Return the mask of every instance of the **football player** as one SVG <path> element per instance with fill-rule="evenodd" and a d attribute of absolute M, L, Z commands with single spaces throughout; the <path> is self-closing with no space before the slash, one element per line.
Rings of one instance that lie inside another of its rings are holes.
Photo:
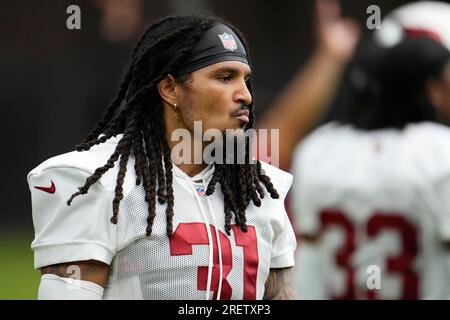
<path fill-rule="evenodd" d="M 297 253 L 296 273 L 298 290 L 301 298 L 312 299 L 450 299 L 450 196 L 450 129 L 444 124 L 450 117 L 450 61 L 448 23 L 450 16 L 450 4 L 423 1 L 400 7 L 387 17 L 376 37 L 378 43 L 362 45 L 348 71 L 327 123 L 313 132 L 296 150 L 294 165 L 293 210 L 296 216 L 296 225 L 301 237 Z"/>
<path fill-rule="evenodd" d="M 294 264 L 295 237 L 283 203 L 291 184 L 291 175 L 263 162 L 228 163 L 184 162 L 174 165 L 172 152 L 179 141 L 173 138 L 173 133 L 190 132 L 188 145 L 194 147 L 183 152 L 194 154 L 198 143 L 202 154 L 209 144 L 195 133 L 195 121 L 201 121 L 204 131 L 233 129 L 242 134 L 253 127 L 254 117 L 250 61 L 245 40 L 236 28 L 212 16 L 186 15 L 166 17 L 152 24 L 138 41 L 119 91 L 103 116 L 76 150 L 47 160 L 29 173 L 28 180 L 31 192 L 35 235 L 32 247 L 35 253 L 35 267 L 42 271 L 39 299 L 288 299 L 296 296 L 286 273 Z M 249 154 L 248 140 L 245 151 Z"/>

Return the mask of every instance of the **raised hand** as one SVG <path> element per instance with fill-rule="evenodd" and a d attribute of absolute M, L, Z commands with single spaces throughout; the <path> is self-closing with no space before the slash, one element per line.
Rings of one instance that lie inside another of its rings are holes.
<path fill-rule="evenodd" d="M 316 0 L 316 26 L 318 41 L 318 49 L 323 50 L 328 54 L 340 60 L 346 60 L 351 57 L 360 37 L 360 29 L 355 19 L 342 17 L 341 12 L 340 4 L 338 0 Z"/>

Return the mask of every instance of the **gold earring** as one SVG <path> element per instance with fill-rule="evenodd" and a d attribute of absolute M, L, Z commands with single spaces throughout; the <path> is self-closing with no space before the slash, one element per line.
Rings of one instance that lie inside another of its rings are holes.
<path fill-rule="evenodd" d="M 175 117 L 178 121 L 179 119 L 179 111 L 176 103 L 173 104 L 173 109 L 175 113 Z"/>

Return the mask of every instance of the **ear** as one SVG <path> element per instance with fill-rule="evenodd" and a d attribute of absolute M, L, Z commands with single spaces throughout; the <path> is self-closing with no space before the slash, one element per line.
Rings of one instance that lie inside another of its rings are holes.
<path fill-rule="evenodd" d="M 157 84 L 158 91 L 160 96 L 163 101 L 170 105 L 173 105 L 177 100 L 177 92 L 176 88 L 178 84 L 177 84 L 175 79 L 172 75 L 168 74 L 166 77 Z"/>

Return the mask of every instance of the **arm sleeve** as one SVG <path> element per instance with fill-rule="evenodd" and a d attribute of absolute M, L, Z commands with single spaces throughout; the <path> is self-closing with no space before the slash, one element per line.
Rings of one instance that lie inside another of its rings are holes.
<path fill-rule="evenodd" d="M 294 253 L 297 245 L 296 238 L 291 224 L 289 220 L 286 212 L 283 207 L 284 212 L 282 213 L 284 217 L 280 222 L 275 224 L 274 229 L 274 234 L 275 234 L 272 248 L 271 263 L 271 268 L 282 268 L 291 267 L 295 265 Z"/>
<path fill-rule="evenodd" d="M 76 197 L 70 206 L 66 203 L 73 193 L 78 191 L 78 187 L 83 186 L 86 179 L 92 174 L 72 167 L 57 167 L 43 170 L 39 172 L 31 172 L 28 177 L 28 181 L 31 193 L 33 222 L 35 230 L 35 238 L 31 245 L 35 255 L 34 268 L 40 268 L 44 266 L 68 262 L 90 260 L 95 260 L 110 264 L 116 249 L 116 225 L 111 224 L 113 194 L 104 190 L 99 182 L 92 185 L 87 194 Z M 44 191 L 38 188 L 51 186 L 53 192 Z"/>
<path fill-rule="evenodd" d="M 271 256 L 271 268 L 283 268 L 295 266 L 295 259 L 294 254 L 297 244 L 295 234 L 285 208 L 285 199 L 290 187 L 292 183 L 292 176 L 283 171 L 277 175 L 272 174 L 271 177 L 274 177 L 273 181 L 274 185 L 278 192 L 280 197 L 273 202 L 275 207 L 272 209 L 275 213 L 272 227 L 274 234 Z"/>
<path fill-rule="evenodd" d="M 38 294 L 38 300 L 102 300 L 104 289 L 99 285 L 93 282 L 68 278 L 63 278 L 53 274 L 44 274 L 41 278 Z"/>

